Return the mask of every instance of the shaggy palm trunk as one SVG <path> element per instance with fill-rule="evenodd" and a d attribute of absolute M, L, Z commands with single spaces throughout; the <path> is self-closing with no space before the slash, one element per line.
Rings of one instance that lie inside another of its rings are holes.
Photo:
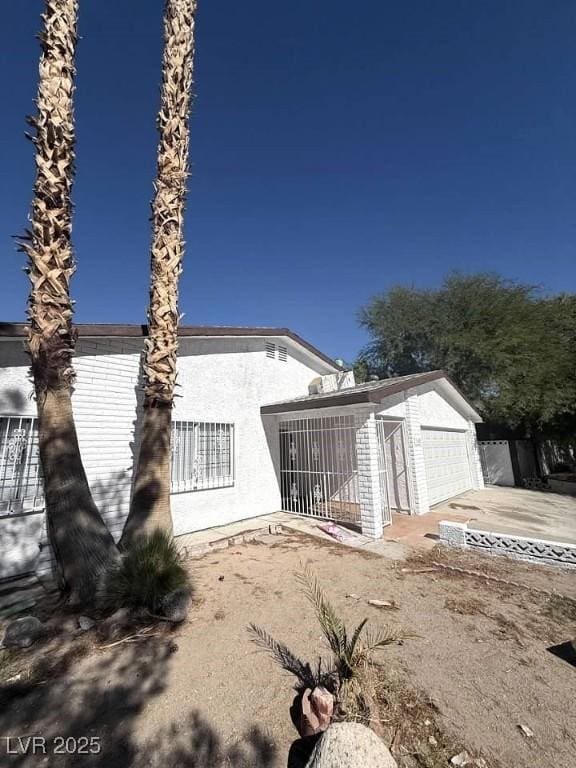
<path fill-rule="evenodd" d="M 144 360 L 144 411 L 142 429 L 142 440 L 137 463 L 130 510 L 121 539 L 121 547 L 127 546 L 137 536 L 150 533 L 159 528 L 172 532 L 170 505 L 170 464 L 171 414 L 176 380 L 178 313 L 178 285 L 184 251 L 183 224 L 189 163 L 189 132 L 194 44 L 194 28 L 195 0 L 166 0 L 164 20 L 164 46 L 162 72 L 161 103 L 157 122 L 159 137 L 155 193 L 152 205 L 153 237 L 151 251 L 151 276 L 148 335 L 145 341 Z"/>
<path fill-rule="evenodd" d="M 28 306 L 30 323 L 28 345 L 38 410 L 39 450 L 43 474 L 48 533 L 58 567 L 61 587 L 70 593 L 71 599 L 82 602 L 93 600 L 106 568 L 118 558 L 118 551 L 93 501 L 82 464 L 72 411 L 71 388 L 74 376 L 72 357 L 75 340 L 72 324 L 72 303 L 69 292 L 69 282 L 75 268 L 71 243 L 72 189 L 74 173 L 74 123 L 73 106 L 74 56 L 77 37 L 77 0 L 47 0 L 43 16 L 44 28 L 40 36 L 42 51 L 40 60 L 37 116 L 28 120 L 35 130 L 32 140 L 36 149 L 36 173 L 30 227 L 20 245 L 28 257 L 27 270 L 31 284 Z"/>

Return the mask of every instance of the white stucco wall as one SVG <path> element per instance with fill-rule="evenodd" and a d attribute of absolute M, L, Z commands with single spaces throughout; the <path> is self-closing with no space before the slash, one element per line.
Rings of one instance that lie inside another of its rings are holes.
<path fill-rule="evenodd" d="M 435 389 L 422 387 L 422 391 L 418 391 L 418 401 L 421 426 L 448 429 L 467 430 L 469 426 L 468 420 L 450 403 Z"/>
<path fill-rule="evenodd" d="M 468 448 L 468 458 L 470 470 L 471 488 L 483 488 L 483 480 L 479 461 L 475 427 L 468 414 L 464 413 L 458 405 L 458 397 L 452 398 L 449 394 L 454 391 L 449 384 L 440 380 L 424 384 L 383 399 L 377 408 L 378 415 L 390 418 L 395 417 L 405 419 L 411 495 L 411 514 L 425 514 L 430 508 L 428 486 L 422 441 L 422 428 L 430 428 L 465 431 Z"/>
<path fill-rule="evenodd" d="M 238 338 L 234 340 L 180 340 L 178 378 L 180 388 L 174 411 L 174 419 L 234 422 L 235 428 L 236 481 L 233 488 L 209 490 L 173 495 L 172 504 L 175 533 L 182 533 L 223 524 L 237 520 L 271 512 L 280 508 L 280 492 L 276 473 L 278 449 L 277 421 L 267 418 L 265 423 L 260 414 L 260 405 L 307 394 L 310 380 L 329 369 L 320 361 L 315 362 L 292 345 L 286 362 L 265 357 L 264 341 L 288 346 L 285 340 L 268 338 L 264 340 Z"/>
<path fill-rule="evenodd" d="M 285 337 L 240 337 L 236 338 L 181 338 L 178 365 L 178 392 L 174 412 L 174 419 L 233 423 L 235 434 L 235 485 L 230 488 L 205 490 L 172 495 L 172 505 L 175 533 L 180 534 L 274 511 L 280 507 L 280 495 L 274 462 L 278 453 L 278 438 L 275 421 L 269 419 L 265 430 L 259 409 L 262 404 L 307 394 L 309 381 L 334 369 Z M 119 537 L 127 513 L 136 447 L 134 437 L 141 394 L 139 383 L 141 339 L 117 338 L 79 339 L 74 363 L 77 376 L 72 399 L 82 458 L 95 500 L 114 536 Z M 21 340 L 1 340 L 0 345 L 0 415 L 35 415 L 32 385 L 28 378 L 29 361 Z M 287 361 L 268 358 L 265 351 L 266 341 L 288 348 Z M 39 571 L 49 567 L 49 553 L 46 548 L 39 562 Z"/>

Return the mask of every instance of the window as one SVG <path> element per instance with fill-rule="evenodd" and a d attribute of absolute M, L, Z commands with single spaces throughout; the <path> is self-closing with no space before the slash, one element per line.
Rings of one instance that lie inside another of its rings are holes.
<path fill-rule="evenodd" d="M 0 416 L 0 512 L 25 511 L 43 506 L 43 492 L 39 456 L 37 423 L 35 418 L 27 417 L 12 417 Z"/>
<path fill-rule="evenodd" d="M 266 342 L 265 348 L 266 350 L 266 357 L 270 358 L 275 359 L 275 353 L 276 347 L 274 343 L 270 342 Z"/>
<path fill-rule="evenodd" d="M 174 421 L 172 425 L 172 470 L 171 489 L 172 493 L 227 487 L 234 485 L 234 425 L 229 423 L 219 423 Z"/>

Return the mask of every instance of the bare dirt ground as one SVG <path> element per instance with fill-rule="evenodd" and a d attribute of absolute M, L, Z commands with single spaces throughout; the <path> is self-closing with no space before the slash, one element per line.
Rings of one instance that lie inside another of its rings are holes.
<path fill-rule="evenodd" d="M 451 749 L 465 748 L 484 757 L 489 768 L 573 768 L 576 764 L 576 669 L 546 650 L 576 636 L 574 604 L 533 590 L 552 590 L 576 600 L 576 579 L 573 573 L 436 549 L 403 561 L 393 561 L 292 532 L 224 550 L 189 562 L 196 590 L 196 603 L 187 622 L 173 631 L 161 626 L 150 638 L 103 648 L 93 631 L 74 639 L 57 638 L 4 659 L 4 679 L 20 672 L 20 679 L 4 684 L 0 693 L 0 737 L 40 736 L 46 739 L 46 753 L 3 755 L 2 766 L 150 766 L 168 768 L 209 768 L 216 766 L 283 768 L 296 733 L 289 716 L 293 680 L 251 643 L 245 627 L 250 621 L 260 625 L 305 658 L 325 651 L 309 605 L 298 589 L 293 574 L 303 562 L 311 564 L 343 618 L 352 623 L 368 616 L 373 624 L 391 624 L 419 635 L 381 652 L 385 675 L 396 681 L 386 695 L 402 696 L 408 691 L 420 692 L 403 703 L 404 722 L 384 722 L 386 736 L 401 766 L 449 766 L 439 733 L 445 731 Z M 81 736 L 99 738 L 99 754 L 54 754 L 54 737 L 75 737 L 67 746 L 73 753 Z M 527 589 L 472 577 L 430 565 L 440 560 L 524 584 Z M 437 757 L 429 744 L 421 757 L 408 734 L 411 717 L 420 735 L 432 727 L 439 743 Z M 367 605 L 368 598 L 396 602 L 397 610 L 383 610 Z M 526 737 L 519 726 L 526 726 L 534 735 Z M 428 711 L 437 721 L 424 720 Z M 383 707 L 382 720 L 390 713 Z"/>

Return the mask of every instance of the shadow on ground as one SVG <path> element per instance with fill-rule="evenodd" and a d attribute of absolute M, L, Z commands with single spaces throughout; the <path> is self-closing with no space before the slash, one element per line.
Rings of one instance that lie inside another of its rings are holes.
<path fill-rule="evenodd" d="M 276 765 L 277 750 L 273 741 L 258 727 L 251 728 L 234 744 L 224 744 L 217 727 L 203 719 L 201 701 L 186 714 L 175 712 L 172 724 L 152 733 L 139 732 L 138 718 L 149 701 L 166 691 L 171 655 L 178 652 L 176 644 L 169 634 L 132 644 L 125 644 L 102 650 L 87 649 L 86 640 L 78 639 L 63 653 L 46 653 L 42 661 L 36 665 L 30 682 L 17 682 L 0 687 L 0 764 L 14 768 L 44 765 L 52 767 L 85 766 L 92 768 L 125 768 L 132 766 L 149 766 L 153 768 L 271 768 Z M 45 739 L 45 753 L 36 741 L 36 754 L 32 754 L 34 743 L 25 740 L 30 735 Z M 55 754 L 59 736 L 64 738 L 63 753 Z M 100 752 L 90 753 L 95 744 L 100 746 Z"/>

